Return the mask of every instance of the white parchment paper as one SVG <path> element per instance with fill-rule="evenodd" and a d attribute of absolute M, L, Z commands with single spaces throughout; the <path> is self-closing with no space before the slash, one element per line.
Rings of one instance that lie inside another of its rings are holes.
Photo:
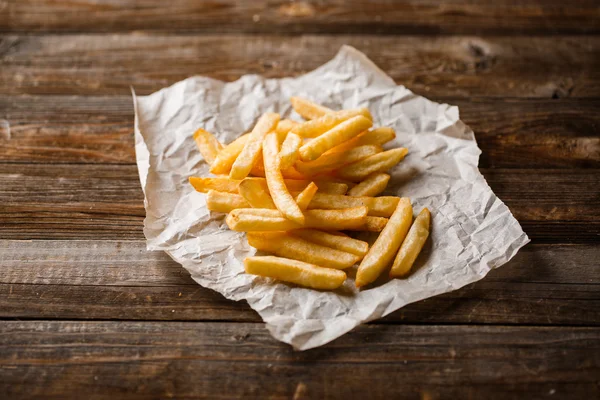
<path fill-rule="evenodd" d="M 226 83 L 204 77 L 192 77 L 148 96 L 134 98 L 136 114 L 135 132 L 137 161 L 141 182 L 145 195 L 146 216 L 144 232 L 149 250 L 163 250 L 184 267 L 199 284 L 217 291 L 232 300 L 245 300 L 261 315 L 273 337 L 302 350 L 322 345 L 342 335 L 362 323 L 382 317 L 410 303 L 454 290 L 481 279 L 492 269 L 501 266 L 513 257 L 529 240 L 506 206 L 496 197 L 477 168 L 480 152 L 471 129 L 460 121 L 458 107 L 433 102 L 399 86 L 361 53 L 346 45 L 330 62 L 307 74 L 296 78 L 268 79 L 254 75 L 247 75 L 234 82 Z M 322 292 L 275 282 L 243 273 L 243 258 L 255 254 L 242 233 L 230 231 L 224 223 L 224 214 L 209 212 L 206 207 L 204 194 L 196 192 L 188 182 L 188 176 L 209 176 L 208 167 L 197 150 L 191 134 L 200 126 L 215 134 L 225 144 L 252 128 L 261 113 L 271 111 L 300 121 L 291 108 L 289 98 L 294 95 L 309 98 L 334 109 L 368 107 L 373 114 L 375 126 L 391 126 L 397 133 L 396 139 L 385 147 L 407 147 L 410 155 L 390 172 L 392 177 L 385 194 L 411 197 L 415 213 L 428 206 L 432 214 L 431 236 L 408 279 L 383 281 L 365 290 L 356 291 L 353 279 L 348 279 L 344 287 L 336 292 Z"/>

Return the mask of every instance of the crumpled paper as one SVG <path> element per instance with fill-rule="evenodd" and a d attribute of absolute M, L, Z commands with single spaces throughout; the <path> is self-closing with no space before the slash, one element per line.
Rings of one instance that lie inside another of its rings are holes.
<path fill-rule="evenodd" d="M 458 107 L 433 102 L 398 85 L 361 53 L 352 47 L 344 46 L 330 62 L 305 75 L 296 78 L 268 79 L 255 75 L 245 75 L 235 82 L 227 83 L 204 77 L 192 77 L 148 96 L 134 97 L 137 165 L 145 198 L 146 217 L 144 228 L 148 250 L 163 250 L 190 272 L 193 279 L 201 285 L 217 291 L 229 299 L 244 300 L 259 313 L 274 337 L 302 351 L 328 343 L 362 323 L 382 317 L 410 303 L 455 290 L 483 278 L 489 271 L 508 262 L 529 240 L 507 207 L 494 194 L 477 168 L 480 152 L 471 129 L 460 121 Z M 244 273 L 243 259 L 257 252 L 247 244 L 244 233 L 230 231 L 224 221 L 225 215 L 206 210 L 205 195 L 195 191 L 188 181 L 189 176 L 209 176 L 208 168 L 197 149 L 191 134 L 200 126 L 215 134 L 222 143 L 228 143 L 251 128 L 262 113 L 269 111 L 301 121 L 291 108 L 289 98 L 294 95 L 308 98 L 334 109 L 368 107 L 373 114 L 375 126 L 388 126 L 395 129 L 397 137 L 387 148 L 402 146 L 409 148 L 409 156 L 390 172 L 392 177 L 385 194 L 411 197 L 415 213 L 428 206 L 432 214 L 431 236 L 408 279 L 383 280 L 368 289 L 358 290 L 354 287 L 354 270 L 349 271 L 349 278 L 342 288 L 333 292 L 317 291 L 276 282 Z"/>

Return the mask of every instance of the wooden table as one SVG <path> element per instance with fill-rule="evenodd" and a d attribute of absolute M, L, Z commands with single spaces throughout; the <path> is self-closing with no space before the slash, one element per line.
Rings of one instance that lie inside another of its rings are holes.
<path fill-rule="evenodd" d="M 591 399 L 600 396 L 600 11 L 597 1 L 427 0 L 326 1 L 146 0 L 0 0 L 0 355 L 0 393 L 2 398 L 322 398 Z M 532 240 L 513 260 L 478 283 L 448 294 L 407 306 L 382 320 L 364 326 L 321 348 L 299 353 L 271 338 L 258 317 L 246 304 L 232 302 L 194 283 L 185 270 L 160 252 L 147 252 L 142 231 L 144 210 L 134 157 L 131 85 L 145 95 L 196 73 L 230 81 L 250 72 L 272 77 L 294 76 L 313 69 L 332 57 L 344 43 L 359 48 L 399 83 L 433 100 L 459 105 L 462 119 L 474 129 L 482 152 L 480 167 L 493 190 L 510 208 Z"/>

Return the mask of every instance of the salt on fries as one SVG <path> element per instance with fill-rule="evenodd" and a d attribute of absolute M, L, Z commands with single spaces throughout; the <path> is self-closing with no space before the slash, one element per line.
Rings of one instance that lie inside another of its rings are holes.
<path fill-rule="evenodd" d="M 234 231 L 246 232 L 249 245 L 275 256 L 246 257 L 244 270 L 248 273 L 320 290 L 333 290 L 344 284 L 347 274 L 342 271 L 360 262 L 355 281 L 357 288 L 372 284 L 390 266 L 389 278 L 401 278 L 407 276 L 429 235 L 430 211 L 424 208 L 414 222 L 411 200 L 394 196 L 380 196 L 390 180 L 389 170 L 402 160 L 409 151 L 403 147 L 385 151 L 380 147 L 396 138 L 394 130 L 387 127 L 373 127 L 373 117 L 366 108 L 336 111 L 300 97 L 292 97 L 292 108 L 308 121 L 302 122 L 285 119 L 274 113 L 266 113 L 260 117 L 251 132 L 224 146 L 209 132 L 198 128 L 193 137 L 203 158 L 207 162 L 214 177 L 190 177 L 190 182 L 198 192 L 206 193 L 206 206 L 211 211 L 228 213 L 225 222 Z M 344 234 L 341 230 L 379 232 L 373 246 Z"/>

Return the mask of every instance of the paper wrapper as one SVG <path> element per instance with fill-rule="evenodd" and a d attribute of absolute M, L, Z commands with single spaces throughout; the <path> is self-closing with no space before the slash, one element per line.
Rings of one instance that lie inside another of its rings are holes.
<path fill-rule="evenodd" d="M 217 291 L 229 299 L 244 300 L 259 313 L 274 337 L 302 351 L 328 343 L 362 323 L 382 317 L 410 303 L 455 290 L 483 278 L 489 271 L 509 261 L 529 240 L 509 210 L 494 194 L 477 168 L 480 152 L 471 129 L 460 121 L 457 107 L 433 102 L 399 86 L 355 48 L 344 46 L 331 62 L 298 78 L 268 79 L 254 75 L 245 75 L 235 82 L 227 83 L 204 77 L 192 77 L 148 96 L 134 97 L 136 116 L 135 128 L 137 163 L 145 198 L 146 216 L 144 229 L 148 250 L 163 250 L 190 272 L 193 279 L 201 285 Z M 268 111 L 280 113 L 282 117 L 302 120 L 291 110 L 290 96 L 303 96 L 334 109 L 368 107 L 373 115 L 375 125 L 395 128 L 398 137 L 387 148 L 403 146 L 409 149 L 409 156 L 390 172 L 392 177 L 385 194 L 409 197 L 416 213 L 427 206 L 433 215 L 430 238 L 407 279 L 386 279 L 367 289 L 357 290 L 354 285 L 355 270 L 348 271 L 349 278 L 340 290 L 329 292 L 307 289 L 245 274 L 242 260 L 257 253 L 248 244 L 243 233 L 230 231 L 224 221 L 226 215 L 206 210 L 205 195 L 195 191 L 188 181 L 189 176 L 209 176 L 208 167 L 199 153 L 192 137 L 193 131 L 201 127 L 215 134 L 222 143 L 227 143 L 251 129 L 261 114 Z"/>

